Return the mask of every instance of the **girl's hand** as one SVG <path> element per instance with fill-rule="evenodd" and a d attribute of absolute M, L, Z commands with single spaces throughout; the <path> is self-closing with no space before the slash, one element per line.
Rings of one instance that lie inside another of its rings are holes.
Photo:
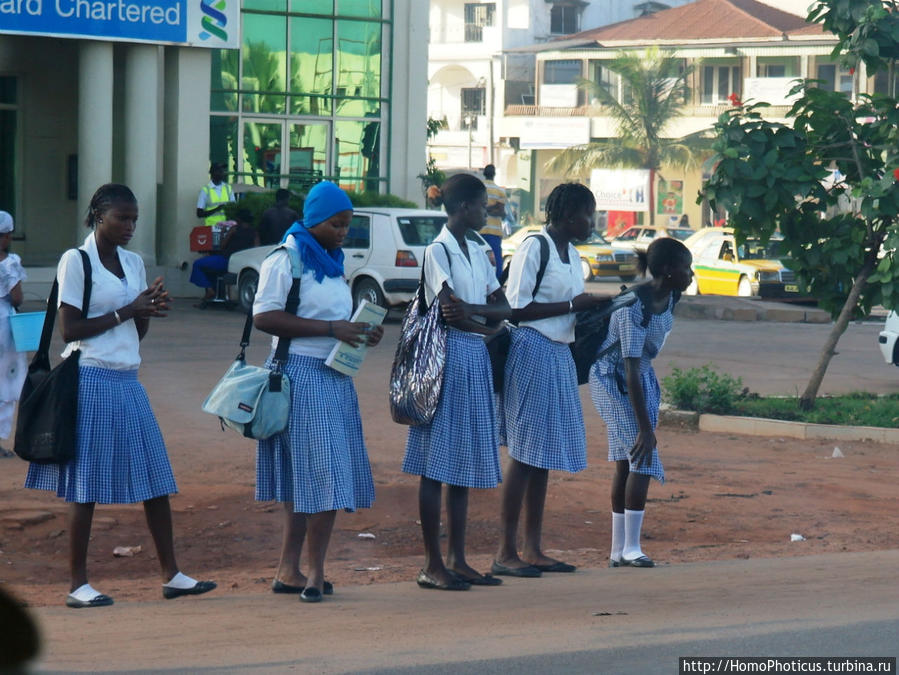
<path fill-rule="evenodd" d="M 332 333 L 335 338 L 348 344 L 353 347 L 357 347 L 367 340 L 371 326 L 366 322 L 330 321 Z"/>
<path fill-rule="evenodd" d="M 609 295 L 600 294 L 582 293 L 572 299 L 573 309 L 575 312 L 579 312 L 603 305 L 611 301 L 613 296 Z"/>
<path fill-rule="evenodd" d="M 373 326 L 369 325 L 368 340 L 368 346 L 376 346 L 381 340 L 383 336 L 384 332 L 383 327 L 379 325 Z"/>
<path fill-rule="evenodd" d="M 139 294 L 127 307 L 135 318 L 163 317 L 166 316 L 165 312 L 169 309 L 171 300 L 168 292 L 164 289 L 162 277 L 157 277 L 148 288 Z"/>
<path fill-rule="evenodd" d="M 464 302 L 453 294 L 449 294 L 450 303 L 441 303 L 441 310 L 444 320 L 448 323 L 467 320 L 471 317 L 470 305 Z"/>
<path fill-rule="evenodd" d="M 656 446 L 656 437 L 652 431 L 640 431 L 637 436 L 636 442 L 628 454 L 633 462 L 639 467 L 644 466 L 648 467 L 651 463 L 652 453 Z"/>

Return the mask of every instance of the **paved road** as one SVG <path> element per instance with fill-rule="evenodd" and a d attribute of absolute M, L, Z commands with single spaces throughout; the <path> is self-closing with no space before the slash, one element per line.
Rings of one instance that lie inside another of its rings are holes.
<path fill-rule="evenodd" d="M 618 569 L 583 570 L 573 575 L 549 575 L 537 580 L 508 580 L 502 587 L 474 589 L 464 594 L 423 591 L 409 583 L 339 588 L 335 596 L 319 606 L 303 605 L 291 596 L 254 595 L 181 599 L 173 602 L 121 603 L 107 609 L 77 611 L 57 607 L 36 610 L 51 646 L 40 665 L 47 671 L 191 672 L 259 673 L 306 672 L 430 672 L 677 673 L 678 656 L 899 656 L 896 573 L 899 550 L 772 560 L 754 559 L 663 566 L 654 570 Z"/>

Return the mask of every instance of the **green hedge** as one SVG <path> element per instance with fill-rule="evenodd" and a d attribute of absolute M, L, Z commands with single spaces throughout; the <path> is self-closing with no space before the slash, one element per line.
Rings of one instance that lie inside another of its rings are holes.
<path fill-rule="evenodd" d="M 226 205 L 225 212 L 229 219 L 235 219 L 238 209 L 246 208 L 251 212 L 253 226 L 258 226 L 263 212 L 275 204 L 274 191 L 270 192 L 250 192 L 242 194 L 237 202 Z M 415 203 L 401 198 L 395 195 L 370 192 L 363 192 L 359 193 L 348 191 L 347 193 L 355 207 L 376 207 L 421 208 Z M 303 198 L 294 194 L 289 201 L 289 206 L 302 216 Z"/>

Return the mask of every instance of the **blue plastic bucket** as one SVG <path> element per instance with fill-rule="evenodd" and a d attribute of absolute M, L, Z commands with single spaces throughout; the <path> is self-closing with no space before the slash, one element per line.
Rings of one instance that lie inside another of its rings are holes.
<path fill-rule="evenodd" d="M 16 351 L 20 352 L 35 351 L 38 349 L 39 345 L 46 313 L 45 311 L 13 314 L 9 317 Z"/>

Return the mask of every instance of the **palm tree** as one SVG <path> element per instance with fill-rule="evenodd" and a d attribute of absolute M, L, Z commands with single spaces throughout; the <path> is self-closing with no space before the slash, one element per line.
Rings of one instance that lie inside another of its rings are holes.
<path fill-rule="evenodd" d="M 711 140 L 706 138 L 706 132 L 699 132 L 675 139 L 662 136 L 666 126 L 680 115 L 689 95 L 688 79 L 693 71 L 693 66 L 684 67 L 683 60 L 669 56 L 654 47 L 640 54 L 623 52 L 605 66 L 621 78 L 621 97 L 595 81 L 581 80 L 580 86 L 602 105 L 605 113 L 616 121 L 618 137 L 567 148 L 547 163 L 547 170 L 565 174 L 586 175 L 591 169 L 600 167 L 649 169 L 650 175 L 650 225 L 654 222 L 654 188 L 655 178 L 662 165 L 688 168 L 699 165 L 704 157 L 711 154 Z"/>

